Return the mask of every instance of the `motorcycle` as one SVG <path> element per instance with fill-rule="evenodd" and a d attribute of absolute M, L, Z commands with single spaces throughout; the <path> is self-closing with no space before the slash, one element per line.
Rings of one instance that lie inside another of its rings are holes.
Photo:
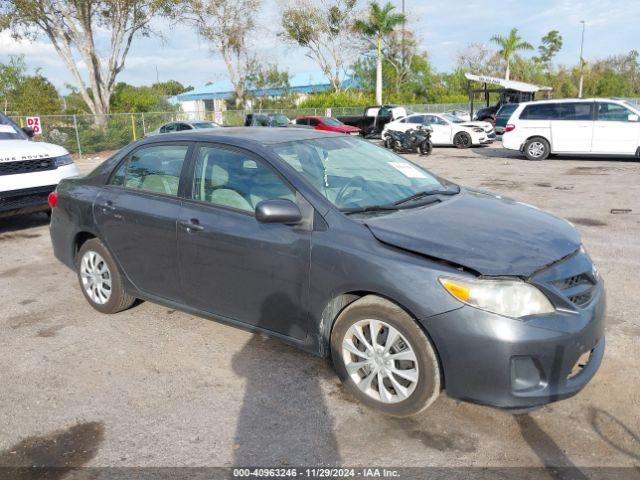
<path fill-rule="evenodd" d="M 430 126 L 419 126 L 414 129 L 410 129 L 405 132 L 390 130 L 386 131 L 383 141 L 386 148 L 391 149 L 399 153 L 419 153 L 426 156 L 432 153 L 433 145 L 430 139 L 432 130 Z"/>

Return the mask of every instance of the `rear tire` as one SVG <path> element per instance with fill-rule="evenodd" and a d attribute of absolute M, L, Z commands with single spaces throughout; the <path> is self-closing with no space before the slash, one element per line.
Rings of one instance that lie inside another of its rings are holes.
<path fill-rule="evenodd" d="M 549 157 L 550 153 L 550 147 L 549 142 L 545 139 L 541 137 L 534 137 L 528 140 L 527 140 L 524 146 L 524 153 L 528 160 L 537 161 L 544 160 Z"/>
<path fill-rule="evenodd" d="M 334 366 L 346 389 L 362 403 L 385 414 L 400 417 L 414 415 L 430 406 L 439 395 L 441 388 L 441 375 L 437 355 L 429 339 L 413 318 L 397 305 L 374 295 L 368 295 L 348 305 L 335 321 L 331 336 L 331 353 Z"/>
<path fill-rule="evenodd" d="M 453 143 L 456 147 L 461 149 L 468 148 L 472 146 L 472 139 L 470 135 L 466 132 L 458 132 L 454 137 Z"/>
<path fill-rule="evenodd" d="M 111 314 L 120 312 L 131 307 L 136 299 L 125 292 L 122 278 L 117 265 L 112 256 L 99 239 L 93 238 L 85 242 L 80 249 L 76 258 L 76 269 L 81 289 L 86 299 L 92 307 L 102 313 Z"/>

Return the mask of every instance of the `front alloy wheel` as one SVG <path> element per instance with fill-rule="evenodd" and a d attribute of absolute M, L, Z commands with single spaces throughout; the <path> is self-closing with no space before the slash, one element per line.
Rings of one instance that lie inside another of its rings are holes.
<path fill-rule="evenodd" d="M 345 387 L 355 397 L 368 406 L 387 414 L 397 416 L 413 415 L 428 407 L 438 396 L 441 386 L 439 365 L 435 351 L 426 335 L 414 319 L 401 308 L 387 300 L 373 295 L 368 295 L 352 303 L 341 312 L 334 325 L 331 336 L 331 355 L 336 370 Z"/>
<path fill-rule="evenodd" d="M 371 319 L 366 319 L 355 323 L 350 327 L 342 342 L 342 355 L 344 364 L 351 379 L 363 393 L 377 401 L 384 403 L 396 403 L 406 399 L 414 392 L 418 380 L 419 368 L 415 353 L 410 344 L 397 329 L 383 321 Z"/>
<path fill-rule="evenodd" d="M 468 148 L 472 146 L 472 139 L 470 135 L 466 132 L 458 132 L 454 137 L 453 143 L 455 147 L 460 148 Z"/>

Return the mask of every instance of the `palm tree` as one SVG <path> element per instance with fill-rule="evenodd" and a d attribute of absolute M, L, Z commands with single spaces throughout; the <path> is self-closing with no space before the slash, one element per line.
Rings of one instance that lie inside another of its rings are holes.
<path fill-rule="evenodd" d="M 510 76 L 510 66 L 512 58 L 517 51 L 522 50 L 532 50 L 533 46 L 521 38 L 518 34 L 517 28 L 513 28 L 507 37 L 496 35 L 491 38 L 491 41 L 495 43 L 501 47 L 501 50 L 497 53 L 506 61 L 506 68 L 505 79 L 509 80 Z"/>
<path fill-rule="evenodd" d="M 389 1 L 382 7 L 378 2 L 374 0 L 370 4 L 367 20 L 356 20 L 354 27 L 355 31 L 369 38 L 375 43 L 377 50 L 376 75 L 376 102 L 382 105 L 382 45 L 384 37 L 393 32 L 398 25 L 403 24 L 406 20 L 405 15 L 397 13 L 392 13 L 395 8 Z"/>

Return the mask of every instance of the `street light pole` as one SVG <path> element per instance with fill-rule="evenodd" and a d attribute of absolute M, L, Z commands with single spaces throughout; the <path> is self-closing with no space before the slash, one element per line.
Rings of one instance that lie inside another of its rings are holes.
<path fill-rule="evenodd" d="M 582 19 L 582 34 L 581 38 L 580 57 L 580 72 L 579 87 L 578 98 L 582 98 L 583 92 L 583 83 L 584 77 L 583 73 L 584 65 L 583 55 L 584 45 L 585 23 Z"/>

